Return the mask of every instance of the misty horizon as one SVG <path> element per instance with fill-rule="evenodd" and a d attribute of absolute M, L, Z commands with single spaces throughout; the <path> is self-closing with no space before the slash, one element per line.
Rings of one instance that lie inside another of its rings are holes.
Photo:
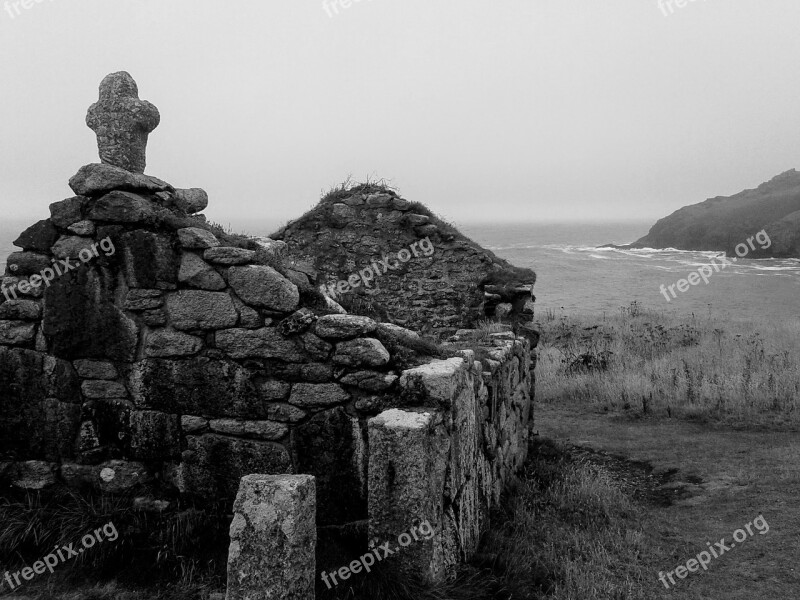
<path fill-rule="evenodd" d="M 404 196 L 457 223 L 654 222 L 684 206 L 753 188 L 800 163 L 799 81 L 789 76 L 798 56 L 795 28 L 800 6 L 783 0 L 764 6 L 753 1 L 692 3 L 668 13 L 656 3 L 511 2 L 501 7 L 472 0 L 433 6 L 415 0 L 359 2 L 333 12 L 318 2 L 239 4 L 235 10 L 215 2 L 179 0 L 163 6 L 144 1 L 114 5 L 88 0 L 82 3 L 43 2 L 17 14 L 0 12 L 1 77 L 11 83 L 2 98 L 4 148 L 0 157 L 0 205 L 5 219 L 45 218 L 52 199 L 71 196 L 66 181 L 84 164 L 98 161 L 95 135 L 84 125 L 86 110 L 97 98 L 98 83 L 108 73 L 126 69 L 138 82 L 140 95 L 161 111 L 161 125 L 150 135 L 147 172 L 180 187 L 201 187 L 209 191 L 208 219 L 217 222 L 263 219 L 285 224 L 313 207 L 324 192 L 344 180 L 384 179 Z"/>

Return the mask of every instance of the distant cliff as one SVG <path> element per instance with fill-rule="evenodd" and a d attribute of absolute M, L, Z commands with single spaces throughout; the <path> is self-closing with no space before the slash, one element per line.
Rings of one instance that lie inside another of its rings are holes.
<path fill-rule="evenodd" d="M 793 169 L 779 175 L 755 189 L 747 190 L 733 196 L 712 198 L 701 203 L 685 207 L 658 221 L 646 236 L 634 243 L 633 247 L 672 248 L 687 250 L 719 250 L 733 256 L 735 246 L 764 229 L 773 243 L 767 250 L 759 247 L 748 256 L 752 258 L 786 257 L 800 257 L 800 172 Z"/>

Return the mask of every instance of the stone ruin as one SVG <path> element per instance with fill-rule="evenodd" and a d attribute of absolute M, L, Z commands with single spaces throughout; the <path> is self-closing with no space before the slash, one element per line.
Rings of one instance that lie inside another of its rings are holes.
<path fill-rule="evenodd" d="M 366 311 L 377 316 L 408 327 L 442 332 L 474 327 L 483 320 L 508 322 L 530 332 L 528 325 L 533 320 L 535 296 L 531 293 L 537 277 L 532 270 L 515 267 L 474 242 L 419 203 L 410 202 L 385 186 L 367 184 L 350 188 L 346 186 L 329 194 L 314 208 L 298 219 L 289 223 L 270 237 L 287 243 L 292 256 L 310 263 L 319 274 L 325 292 L 343 305 L 359 312 Z M 371 272 L 372 277 L 365 285 L 358 274 Z M 424 253 L 419 246 L 420 240 L 424 240 Z"/>
<path fill-rule="evenodd" d="M 452 346 L 442 351 L 398 324 L 346 313 L 317 289 L 324 282 L 302 258 L 289 255 L 285 241 L 231 235 L 210 225 L 200 213 L 209 202 L 202 189 L 180 189 L 144 173 L 146 139 L 159 120 L 156 108 L 139 100 L 135 82 L 126 72 L 107 76 L 100 88 L 100 102 L 91 108 L 86 122 L 97 132 L 101 163 L 83 166 L 69 183 L 75 195 L 50 205 L 50 216 L 25 230 L 14 244 L 22 249 L 8 257 L 0 303 L 0 482 L 17 488 L 46 491 L 56 486 L 129 497 L 144 507 L 156 499 L 161 510 L 178 497 L 233 503 L 242 484 L 231 533 L 230 598 L 244 597 L 257 579 L 246 573 L 289 568 L 253 554 L 276 531 L 286 531 L 300 514 L 299 554 L 282 545 L 286 560 L 305 555 L 305 563 L 291 566 L 313 576 L 286 581 L 276 572 L 271 580 L 300 589 L 295 597 L 313 598 L 314 545 L 331 531 L 353 525 L 363 542 L 395 536 L 421 520 L 429 520 L 437 534 L 407 555 L 417 574 L 434 581 L 451 576 L 457 564 L 475 553 L 490 511 L 525 460 L 532 415 L 532 340 L 510 332 L 487 335 L 475 350 Z M 283 515 L 277 529 L 267 527 L 262 502 L 272 502 L 271 516 Z"/>

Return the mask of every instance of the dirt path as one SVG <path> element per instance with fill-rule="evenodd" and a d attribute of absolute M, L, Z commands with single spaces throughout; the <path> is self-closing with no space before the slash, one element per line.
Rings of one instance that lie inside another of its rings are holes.
<path fill-rule="evenodd" d="M 631 494 L 649 507 L 646 533 L 652 553 L 642 559 L 653 566 L 652 598 L 727 600 L 800 600 L 800 432 L 740 431 L 675 420 L 646 420 L 559 407 L 537 406 L 536 429 L 540 435 L 576 447 L 571 451 L 586 460 L 603 464 Z M 723 539 L 730 550 L 711 560 L 707 571 L 700 570 L 681 579 L 673 574 L 674 583 L 668 591 L 658 577 L 660 571 L 669 572 L 691 559 Z M 732 535 L 750 524 L 762 514 L 770 530 L 760 534 L 758 522 L 749 528 L 753 533 L 737 545 Z"/>

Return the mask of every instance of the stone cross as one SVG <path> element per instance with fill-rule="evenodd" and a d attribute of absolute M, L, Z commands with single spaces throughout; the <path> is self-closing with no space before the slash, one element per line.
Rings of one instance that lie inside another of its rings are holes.
<path fill-rule="evenodd" d="M 85 122 L 97 135 L 99 153 L 102 163 L 116 166 L 135 173 L 144 173 L 146 162 L 146 147 L 149 133 L 157 127 L 160 121 L 160 114 L 156 107 L 150 103 L 139 99 L 137 84 L 129 73 L 123 71 L 107 75 L 100 84 L 98 101 L 89 108 Z"/>

